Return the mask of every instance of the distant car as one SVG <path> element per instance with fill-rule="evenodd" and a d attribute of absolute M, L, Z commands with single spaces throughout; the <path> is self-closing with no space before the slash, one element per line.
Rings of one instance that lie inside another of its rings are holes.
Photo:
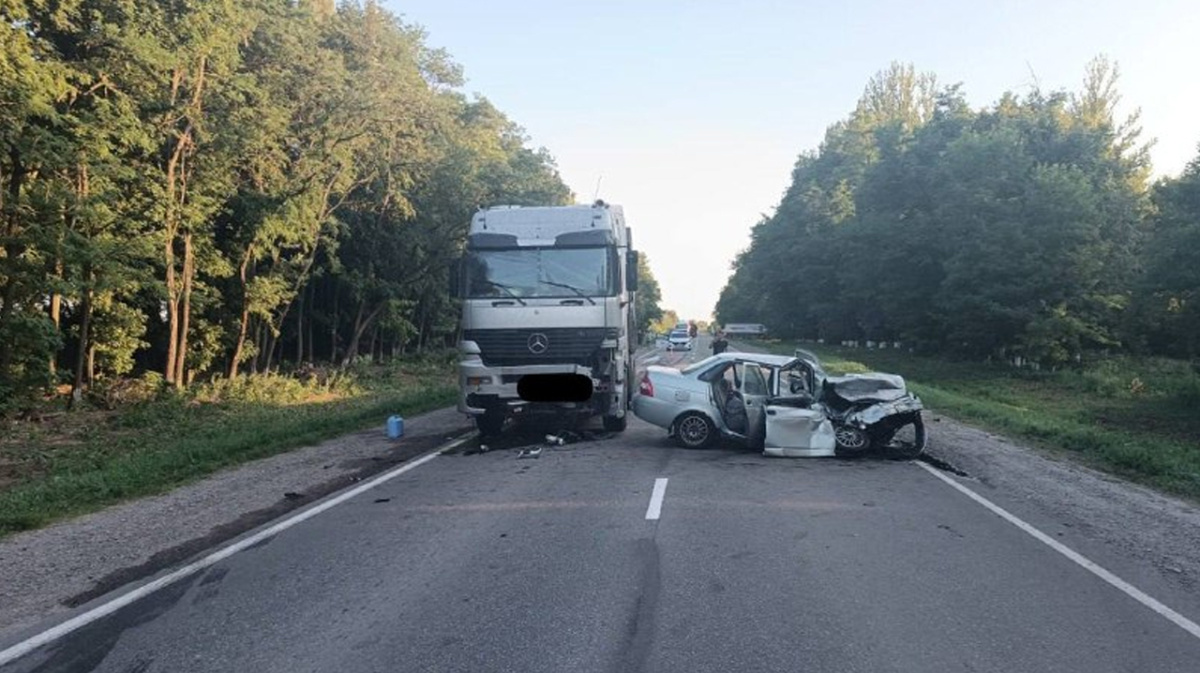
<path fill-rule="evenodd" d="M 693 341 L 686 328 L 673 330 L 668 337 L 667 344 L 667 350 L 672 351 L 685 350 L 689 351 L 693 349 Z"/>
<path fill-rule="evenodd" d="M 717 354 L 680 370 L 655 364 L 645 369 L 632 405 L 636 417 L 663 428 L 685 448 L 703 448 L 724 436 L 773 456 L 814 457 L 857 454 L 870 449 L 885 450 L 898 457 L 912 458 L 923 452 L 926 441 L 920 400 L 908 393 L 901 376 L 875 373 L 834 377 L 826 375 L 816 355 L 800 350 L 793 356 L 741 352 Z"/>

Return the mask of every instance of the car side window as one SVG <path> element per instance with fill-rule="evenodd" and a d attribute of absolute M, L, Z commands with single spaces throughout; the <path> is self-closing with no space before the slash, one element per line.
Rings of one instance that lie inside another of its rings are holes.
<path fill-rule="evenodd" d="M 739 366 L 737 363 L 726 368 L 722 375 L 725 379 L 728 385 L 728 389 L 736 391 L 740 389 L 739 383 L 741 378 L 739 375 L 737 370 Z"/>
<path fill-rule="evenodd" d="M 747 365 L 744 371 L 744 384 L 743 391 L 745 395 L 763 396 L 768 394 L 768 383 L 761 368 L 755 365 Z"/>

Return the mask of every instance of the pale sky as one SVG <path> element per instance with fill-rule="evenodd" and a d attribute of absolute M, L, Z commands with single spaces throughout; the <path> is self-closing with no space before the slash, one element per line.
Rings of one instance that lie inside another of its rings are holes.
<path fill-rule="evenodd" d="M 817 147 L 827 126 L 850 113 L 868 78 L 894 61 L 911 62 L 920 70 L 934 72 L 942 84 L 963 83 L 968 100 L 977 107 L 993 102 L 1005 91 L 1027 92 L 1035 80 L 1045 90 L 1078 88 L 1087 62 L 1101 52 L 1118 61 L 1123 76 L 1120 85 L 1128 111 L 1140 106 L 1145 137 L 1158 139 L 1151 155 L 1158 175 L 1176 175 L 1196 153 L 1200 137 L 1200 6 L 1194 0 L 981 2 L 972 0 L 927 2 L 642 0 L 550 1 L 385 0 L 385 6 L 428 31 L 430 46 L 446 48 L 464 68 L 469 92 L 483 94 L 527 131 L 534 145 L 547 147 L 580 202 L 591 202 L 600 180 L 600 198 L 623 206 L 637 247 L 648 255 L 663 291 L 663 305 L 686 318 L 707 319 L 728 276 L 730 261 L 748 244 L 750 226 L 777 206 L 799 152 Z"/>

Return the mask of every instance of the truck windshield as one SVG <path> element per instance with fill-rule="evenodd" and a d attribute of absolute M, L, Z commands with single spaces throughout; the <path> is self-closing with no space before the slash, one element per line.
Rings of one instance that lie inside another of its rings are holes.
<path fill-rule="evenodd" d="M 612 296 L 614 287 L 610 249 L 601 247 L 591 248 L 531 248 L 471 251 L 468 256 L 467 296 L 474 298 L 499 297 L 543 297 L 548 298 L 569 297 Z"/>

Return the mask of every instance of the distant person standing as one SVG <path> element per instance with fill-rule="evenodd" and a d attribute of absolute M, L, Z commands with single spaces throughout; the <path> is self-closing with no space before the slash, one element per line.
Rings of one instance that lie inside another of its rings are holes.
<path fill-rule="evenodd" d="M 728 342 L 723 331 L 718 331 L 711 345 L 714 355 L 718 355 L 724 352 L 728 349 Z"/>

